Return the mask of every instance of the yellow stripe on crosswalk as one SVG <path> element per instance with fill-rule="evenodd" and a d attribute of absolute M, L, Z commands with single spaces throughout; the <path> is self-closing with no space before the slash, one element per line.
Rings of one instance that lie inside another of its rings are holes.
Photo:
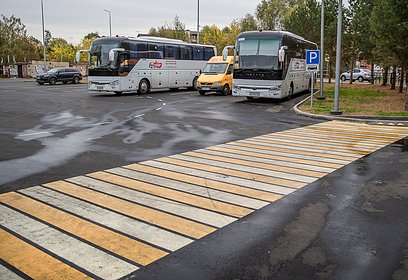
<path fill-rule="evenodd" d="M 0 258 L 10 265 L 34 279 L 42 279 L 46 280 L 59 279 L 71 279 L 75 280 L 82 279 L 92 279 L 92 278 L 59 260 L 51 256 L 39 249 L 29 244 L 4 230 L 0 228 Z"/>
<path fill-rule="evenodd" d="M 179 173 L 175 172 L 144 165 L 136 164 L 132 164 L 123 167 L 137 171 L 166 178 L 173 179 L 179 181 L 193 184 L 214 189 L 246 196 L 259 199 L 266 201 L 272 202 L 282 197 L 282 195 L 275 194 L 259 190 L 252 189 L 235 185 L 217 181 L 205 178 L 189 175 Z"/>
<path fill-rule="evenodd" d="M 198 152 L 187 152 L 182 154 L 186 155 L 207 159 L 215 160 L 223 162 L 238 164 L 245 166 L 257 167 L 265 169 L 283 172 L 294 174 L 309 176 L 318 178 L 323 176 L 327 174 L 327 173 L 312 171 L 299 169 L 297 168 L 287 167 L 271 164 L 259 163 L 251 161 L 230 158 L 223 156 L 218 156 L 200 153 Z"/>
<path fill-rule="evenodd" d="M 355 157 L 345 156 L 336 155 L 324 153 L 295 150 L 289 148 L 291 147 L 285 148 L 278 148 L 260 144 L 261 143 L 253 144 L 246 143 L 240 142 L 232 142 L 227 144 L 241 146 L 265 150 L 282 152 L 287 153 L 292 153 L 300 155 L 304 155 L 318 157 L 333 159 L 336 159 L 346 161 L 353 161 L 356 159 Z"/>
<path fill-rule="evenodd" d="M 313 166 L 325 167 L 332 168 L 336 169 L 341 167 L 344 166 L 340 164 L 321 162 L 301 159 L 275 155 L 262 153 L 258 152 L 254 152 L 237 149 L 231 148 L 234 146 L 231 146 L 228 148 L 223 147 L 219 146 L 213 146 L 206 149 L 211 150 L 212 150 L 231 153 L 238 154 L 246 155 L 256 157 L 267 159 L 277 160 L 285 162 L 297 163 L 301 164 L 305 164 Z"/>
<path fill-rule="evenodd" d="M 136 262 L 143 265 L 147 265 L 154 261 L 167 255 L 168 253 L 161 250 L 135 240 L 94 224 L 32 199 L 16 193 L 7 193 L 0 196 L 0 201 L 21 211 L 72 234 L 79 237 L 129 260 Z"/>
<path fill-rule="evenodd" d="M 90 202 L 126 215 L 163 227 L 194 238 L 200 238 L 216 230 L 215 228 L 169 214 L 130 202 L 108 195 L 93 191 L 83 187 L 80 187 L 74 184 L 62 181 L 52 182 L 44 185 L 47 187 Z"/>
<path fill-rule="evenodd" d="M 236 217 L 242 217 L 254 211 L 245 207 L 237 206 L 223 202 L 218 201 L 170 189 L 147 183 L 104 172 L 96 172 L 87 175 L 91 177 L 118 185 L 127 187 L 136 190 L 146 192 L 153 195 L 170 199 L 216 212 L 229 215 Z"/>
<path fill-rule="evenodd" d="M 201 164 L 170 158 L 160 158 L 156 160 L 158 161 L 178 165 L 207 171 L 222 174 L 258 181 L 292 188 L 299 188 L 304 186 L 305 184 L 300 182 L 266 176 L 258 174 L 239 171 L 234 170 L 230 169 L 217 167 Z"/>

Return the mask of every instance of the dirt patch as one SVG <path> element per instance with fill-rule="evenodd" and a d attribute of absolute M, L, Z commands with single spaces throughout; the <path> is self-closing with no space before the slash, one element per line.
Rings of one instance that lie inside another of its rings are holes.
<path fill-rule="evenodd" d="M 302 259 L 303 264 L 307 264 L 307 265 L 315 267 L 315 266 L 322 265 L 326 263 L 326 255 L 323 250 L 319 247 L 310 247 L 303 255 L 303 261 Z"/>
<path fill-rule="evenodd" d="M 393 273 L 393 280 L 404 280 L 408 279 L 408 249 L 405 249 L 403 252 L 403 257 L 400 263 L 401 264 L 401 268 Z"/>
<path fill-rule="evenodd" d="M 383 201 L 391 199 L 396 199 L 400 200 L 404 199 L 408 199 L 408 186 L 404 177 L 407 178 L 408 174 L 408 171 L 403 171 L 397 179 L 389 182 L 377 180 L 364 185 L 361 194 L 365 200 L 362 204 L 361 207 L 362 210 L 370 212 L 382 212 L 384 211 L 376 208 L 376 204 Z"/>
<path fill-rule="evenodd" d="M 285 226 L 283 236 L 278 238 L 278 246 L 271 251 L 270 262 L 273 266 L 283 262 L 291 260 L 310 245 L 310 244 L 318 235 L 324 227 L 327 213 L 329 212 L 329 206 L 325 203 L 315 203 L 307 206 L 301 209 L 298 216 L 295 221 L 292 222 Z"/>

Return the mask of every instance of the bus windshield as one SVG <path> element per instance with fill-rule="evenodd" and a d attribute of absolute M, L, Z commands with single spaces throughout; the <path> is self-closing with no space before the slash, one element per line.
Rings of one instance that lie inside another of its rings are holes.
<path fill-rule="evenodd" d="M 120 43 L 119 41 L 115 40 L 106 40 L 102 41 L 94 41 L 91 46 L 90 51 L 90 63 L 91 67 L 108 67 L 110 66 L 114 68 L 116 67 L 116 63 L 113 64 L 113 66 L 109 60 L 109 52 L 111 49 L 119 47 Z"/>
<path fill-rule="evenodd" d="M 281 39 L 271 39 L 243 38 L 239 38 L 237 43 L 238 47 L 237 49 L 237 53 L 239 57 L 239 68 L 252 69 L 267 69 L 276 70 L 281 69 L 278 60 L 278 55 Z"/>
<path fill-rule="evenodd" d="M 203 71 L 203 73 L 212 74 L 221 74 L 225 73 L 225 71 L 228 65 L 227 63 L 207 63 Z"/>

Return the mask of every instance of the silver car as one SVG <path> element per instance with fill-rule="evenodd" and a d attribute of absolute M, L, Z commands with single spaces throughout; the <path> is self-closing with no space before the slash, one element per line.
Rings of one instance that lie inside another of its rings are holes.
<path fill-rule="evenodd" d="M 357 68 L 353 69 L 352 77 L 353 81 L 358 80 L 359 82 L 368 81 L 370 82 L 371 80 L 371 71 L 370 69 L 362 68 Z M 340 78 L 343 82 L 347 80 L 350 80 L 350 71 L 345 72 L 341 73 Z"/>

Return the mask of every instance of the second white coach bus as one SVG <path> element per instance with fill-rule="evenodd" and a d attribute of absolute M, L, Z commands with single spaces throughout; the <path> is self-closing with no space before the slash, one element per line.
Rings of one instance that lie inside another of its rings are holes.
<path fill-rule="evenodd" d="M 88 53 L 89 70 L 88 71 L 88 89 L 92 91 L 105 92 L 114 92 L 117 94 L 124 92 L 137 92 L 141 94 L 149 93 L 151 89 L 160 89 L 169 88 L 175 90 L 182 87 L 194 88 L 201 71 L 205 66 L 207 61 L 217 53 L 216 46 L 206 45 L 191 44 L 178 40 L 150 36 L 133 38 L 131 37 L 105 37 L 96 39 L 93 41 L 89 50 L 81 50 L 77 52 L 76 58 L 78 62 L 82 52 Z"/>
<path fill-rule="evenodd" d="M 311 71 L 306 70 L 305 59 L 307 49 L 317 49 L 317 45 L 299 36 L 289 32 L 283 31 L 248 31 L 238 35 L 235 46 L 227 46 L 222 53 L 225 58 L 230 48 L 234 48 L 234 66 L 232 96 L 243 96 L 248 99 L 252 99 L 258 97 L 279 99 L 286 98 L 291 98 L 293 94 L 311 89 Z"/>

